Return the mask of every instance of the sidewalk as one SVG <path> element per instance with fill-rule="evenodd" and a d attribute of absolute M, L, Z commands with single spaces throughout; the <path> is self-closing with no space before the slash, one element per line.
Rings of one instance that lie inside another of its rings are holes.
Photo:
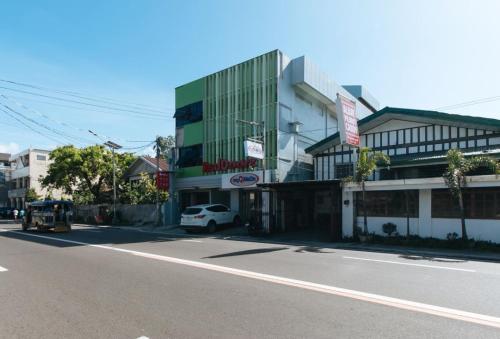
<path fill-rule="evenodd" d="M 294 246 L 305 246 L 318 249 L 323 248 L 349 250 L 364 252 L 373 252 L 397 254 L 408 256 L 408 259 L 419 260 L 431 260 L 441 258 L 495 262 L 500 262 L 500 253 L 472 250 L 458 250 L 408 247 L 389 245 L 358 243 L 330 242 L 296 239 L 290 239 L 289 235 L 285 234 L 275 234 L 255 237 L 248 235 L 244 227 L 222 229 L 213 234 L 201 233 L 188 234 L 184 230 L 177 226 L 169 226 L 155 227 L 151 225 L 143 226 L 98 226 L 92 225 L 92 227 L 110 227 L 120 229 L 174 236 L 181 237 L 202 238 L 223 239 L 241 241 L 280 244 L 284 244 Z"/>

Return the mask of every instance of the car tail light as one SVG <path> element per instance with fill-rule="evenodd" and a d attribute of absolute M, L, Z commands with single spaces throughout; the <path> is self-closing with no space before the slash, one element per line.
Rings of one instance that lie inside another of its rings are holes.
<path fill-rule="evenodd" d="M 206 216 L 202 214 L 201 215 L 197 215 L 193 217 L 196 219 L 202 219 Z"/>

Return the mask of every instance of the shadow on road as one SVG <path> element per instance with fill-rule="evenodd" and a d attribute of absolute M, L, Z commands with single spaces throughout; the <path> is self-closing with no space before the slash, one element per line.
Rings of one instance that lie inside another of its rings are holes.
<path fill-rule="evenodd" d="M 437 262 L 456 263 L 463 263 L 468 261 L 466 260 L 461 260 L 437 258 L 428 256 L 410 255 L 399 255 L 399 259 L 400 258 L 411 260 L 423 260 Z"/>
<path fill-rule="evenodd" d="M 294 251 L 294 252 L 301 253 L 309 252 L 312 253 L 327 253 L 325 254 L 332 253 L 336 253 L 333 251 L 326 251 L 323 249 L 319 247 L 311 246 L 302 246 Z"/>
<path fill-rule="evenodd" d="M 248 250 L 233 252 L 222 254 L 210 256 L 202 258 L 203 259 L 212 259 L 217 258 L 228 257 L 246 255 L 255 254 L 266 253 L 284 250 L 288 249 L 290 247 L 274 247 L 272 248 L 264 248 Z"/>

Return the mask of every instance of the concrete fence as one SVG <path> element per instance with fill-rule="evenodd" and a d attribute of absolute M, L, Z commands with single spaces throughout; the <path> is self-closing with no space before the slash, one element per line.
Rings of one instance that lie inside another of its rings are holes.
<path fill-rule="evenodd" d="M 156 222 L 156 205 L 153 204 L 141 205 L 116 204 L 116 211 L 119 223 L 122 224 L 138 225 L 151 224 Z M 77 222 L 92 223 L 109 223 L 111 219 L 113 207 L 111 204 L 102 204 L 98 205 L 83 205 L 75 206 L 75 219 Z"/>

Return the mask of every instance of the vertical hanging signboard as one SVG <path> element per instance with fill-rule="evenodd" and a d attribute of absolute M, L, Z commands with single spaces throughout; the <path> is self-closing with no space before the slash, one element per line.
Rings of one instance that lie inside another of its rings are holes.
<path fill-rule="evenodd" d="M 347 98 L 337 93 L 336 107 L 341 144 L 347 144 L 355 147 L 359 147 L 360 143 L 356 113 L 356 106 L 354 102 Z"/>

